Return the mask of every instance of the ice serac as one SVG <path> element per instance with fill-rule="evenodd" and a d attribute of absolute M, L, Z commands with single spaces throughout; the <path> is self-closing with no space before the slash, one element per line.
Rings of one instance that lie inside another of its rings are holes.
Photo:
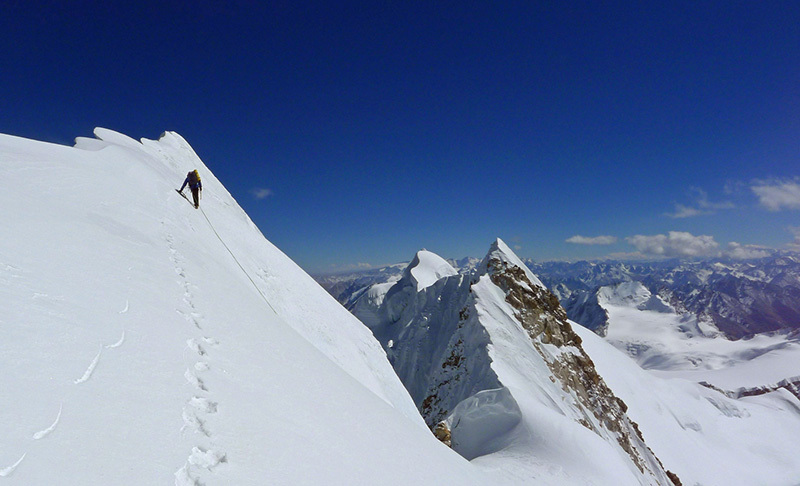
<path fill-rule="evenodd" d="M 447 427 L 453 448 L 474 463 L 507 472 L 512 483 L 538 480 L 569 484 L 673 484 L 670 478 L 627 415 L 625 405 L 609 389 L 582 348 L 580 339 L 572 330 L 556 297 L 548 291 L 504 242 L 498 239 L 472 274 L 449 275 L 420 290 L 406 278 L 387 289 L 379 305 L 377 299 L 354 308 L 356 315 L 368 314 L 371 329 L 387 351 L 387 355 L 431 428 Z"/>

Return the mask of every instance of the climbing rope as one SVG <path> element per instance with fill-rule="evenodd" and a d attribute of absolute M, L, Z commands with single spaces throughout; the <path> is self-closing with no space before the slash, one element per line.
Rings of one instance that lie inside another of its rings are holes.
<path fill-rule="evenodd" d="M 266 303 L 275 314 L 278 315 L 277 311 L 276 311 L 267 298 L 261 290 L 241 264 L 234 254 L 227 245 L 221 237 L 217 232 L 213 225 L 204 211 L 202 207 L 198 209 L 200 209 L 207 222 L 214 233 L 223 245 L 240 268 L 250 281 Z"/>

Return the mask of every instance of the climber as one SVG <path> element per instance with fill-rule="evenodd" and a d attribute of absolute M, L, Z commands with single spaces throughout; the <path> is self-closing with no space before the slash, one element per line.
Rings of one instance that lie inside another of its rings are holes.
<path fill-rule="evenodd" d="M 193 196 L 194 204 L 195 208 L 199 208 L 200 193 L 202 190 L 202 185 L 200 177 L 197 170 L 195 170 L 188 172 L 187 176 L 178 192 L 182 194 L 183 189 L 186 187 L 187 183 L 191 190 Z"/>

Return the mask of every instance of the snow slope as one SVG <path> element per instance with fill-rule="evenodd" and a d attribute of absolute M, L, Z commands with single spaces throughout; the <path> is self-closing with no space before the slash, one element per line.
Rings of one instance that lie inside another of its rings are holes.
<path fill-rule="evenodd" d="M 0 229 L 0 391 L 0 482 L 11 484 L 226 484 L 487 484 L 478 470 L 432 437 L 372 335 L 284 254 L 271 245 L 179 134 L 166 133 L 157 141 L 137 141 L 108 130 L 96 129 L 97 139 L 78 139 L 74 148 L 0 135 Z M 198 212 L 175 192 L 188 170 L 198 168 L 203 179 L 204 197 Z"/>
<path fill-rule="evenodd" d="M 797 485 L 800 477 L 800 401 L 786 390 L 780 390 L 764 395 L 734 400 L 719 392 L 686 380 L 661 378 L 639 367 L 627 356 L 587 329 L 574 324 L 573 329 L 581 336 L 583 346 L 592 358 L 599 372 L 612 389 L 628 406 L 628 415 L 637 422 L 648 444 L 668 469 L 678 474 L 684 485 L 764 485 Z"/>
<path fill-rule="evenodd" d="M 599 288 L 596 293 L 598 305 L 606 311 L 608 319 L 605 337 L 609 342 L 635 359 L 643 368 L 660 371 L 662 376 L 687 378 L 697 382 L 705 381 L 726 390 L 774 384 L 784 379 L 800 376 L 800 337 L 788 337 L 785 333 L 757 335 L 749 339 L 730 340 L 711 326 L 689 313 L 680 313 L 658 296 L 653 294 L 639 282 L 631 281 Z"/>

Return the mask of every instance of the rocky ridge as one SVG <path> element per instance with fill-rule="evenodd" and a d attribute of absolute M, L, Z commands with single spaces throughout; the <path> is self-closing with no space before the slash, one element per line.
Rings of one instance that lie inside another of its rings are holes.
<path fill-rule="evenodd" d="M 558 300 L 501 240 L 496 240 L 485 258 L 468 274 L 457 274 L 453 271 L 426 288 L 418 289 L 410 267 L 401 279 L 389 287 L 375 286 L 353 302 L 352 311 L 373 331 L 431 429 L 451 441 L 454 449 L 468 459 L 497 452 L 531 428 L 530 420 L 541 420 L 541 411 L 533 413 L 533 409 L 554 410 L 576 426 L 590 431 L 618 452 L 641 484 L 676 484 L 646 444 L 636 425 L 626 414 L 627 407 L 607 386 L 582 348 L 580 338 L 574 333 Z"/>

